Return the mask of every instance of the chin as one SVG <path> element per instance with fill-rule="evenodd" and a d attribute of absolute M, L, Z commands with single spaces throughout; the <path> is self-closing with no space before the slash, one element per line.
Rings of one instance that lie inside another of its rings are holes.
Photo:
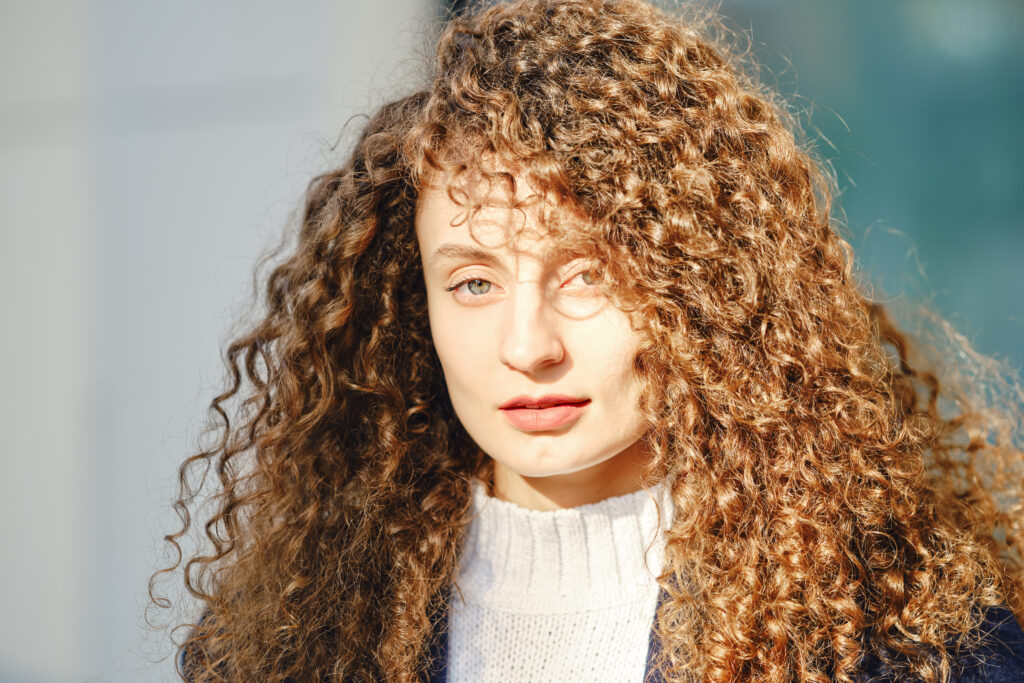
<path fill-rule="evenodd" d="M 542 478 L 575 473 L 598 463 L 581 462 L 577 460 L 569 461 L 562 459 L 556 461 L 553 457 L 540 457 L 526 462 L 511 462 L 507 460 L 501 461 L 504 466 L 521 477 L 534 478 Z"/>

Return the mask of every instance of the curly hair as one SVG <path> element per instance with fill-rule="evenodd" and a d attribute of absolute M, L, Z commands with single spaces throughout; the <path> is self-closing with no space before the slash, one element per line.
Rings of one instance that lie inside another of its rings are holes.
<path fill-rule="evenodd" d="M 179 530 L 166 536 L 178 560 L 153 576 L 182 571 L 187 588 L 207 609 L 180 647 L 190 652 L 190 680 L 416 680 L 427 667 L 432 619 L 445 607 L 468 517 L 472 481 L 489 463 L 453 413 L 429 331 L 426 295 L 413 221 L 419 188 L 439 172 L 527 180 L 589 220 L 551 234 L 560 245 L 600 257 L 611 297 L 645 323 L 647 342 L 634 360 L 645 387 L 639 407 L 649 423 L 650 477 L 670 481 L 674 510 L 660 583 L 668 595 L 656 618 L 662 670 L 669 680 L 853 681 L 866 656 L 878 656 L 900 673 L 932 682 L 948 678 L 957 648 L 974 646 L 983 608 L 1007 603 L 1024 619 L 1024 481 L 1016 406 L 1004 400 L 1012 382 L 987 393 L 971 385 L 983 364 L 958 337 L 935 371 L 924 370 L 907 339 L 856 282 L 852 252 L 833 224 L 830 177 L 796 136 L 799 128 L 777 97 L 759 85 L 709 23 L 678 18 L 639 0 L 518 0 L 455 17 L 441 34 L 431 75 L 423 89 L 381 108 L 367 123 L 346 165 L 311 182 L 295 248 L 271 272 L 265 287 L 266 311 L 225 351 L 230 384 L 210 406 L 216 444 L 188 458 L 179 469 Z M 203 526 L 211 549 L 185 559 L 179 543 L 193 525 L 192 507 L 211 467 L 216 474 L 213 511 Z"/>

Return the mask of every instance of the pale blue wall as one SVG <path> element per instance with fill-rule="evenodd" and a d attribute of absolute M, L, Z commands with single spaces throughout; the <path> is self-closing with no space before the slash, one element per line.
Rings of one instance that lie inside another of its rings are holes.
<path fill-rule="evenodd" d="M 161 535 L 171 528 L 172 476 L 183 457 L 191 452 L 208 403 L 220 385 L 219 348 L 249 289 L 254 260 L 280 234 L 312 174 L 341 162 L 342 152 L 328 150 L 350 117 L 370 110 L 400 89 L 408 70 L 401 63 L 417 50 L 433 7 L 427 0 L 277 2 L 270 0 L 131 2 L 126 0 L 1 0 L 0 13 L 0 454 L 4 460 L 0 480 L 0 603 L 5 615 L 0 631 L 0 682 L 173 681 L 171 662 L 150 663 L 169 651 L 169 641 L 140 627 L 147 579 L 157 564 Z"/>

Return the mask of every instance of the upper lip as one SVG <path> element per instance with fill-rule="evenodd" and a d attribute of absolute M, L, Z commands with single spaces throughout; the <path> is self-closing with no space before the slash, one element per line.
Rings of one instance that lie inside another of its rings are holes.
<path fill-rule="evenodd" d="M 524 395 L 517 396 L 507 401 L 498 408 L 503 409 L 530 408 L 536 409 L 549 407 L 553 405 L 562 404 L 578 404 L 590 400 L 585 398 L 573 396 L 556 394 L 550 394 L 536 398 Z"/>

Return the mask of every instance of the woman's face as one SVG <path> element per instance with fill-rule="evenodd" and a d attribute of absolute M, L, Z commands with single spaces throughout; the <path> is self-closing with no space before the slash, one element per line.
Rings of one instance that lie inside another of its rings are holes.
<path fill-rule="evenodd" d="M 556 507 L 589 502 L 638 488 L 637 477 L 641 458 L 638 440 L 646 429 L 637 407 L 641 387 L 632 364 L 642 338 L 627 316 L 606 298 L 595 281 L 597 263 L 559 256 L 549 248 L 539 228 L 537 208 L 508 209 L 508 193 L 493 188 L 472 221 L 472 235 L 465 219 L 467 210 L 450 199 L 443 188 L 427 187 L 419 198 L 415 222 L 425 277 L 431 332 L 455 412 L 470 436 L 495 462 L 495 494 L 532 507 Z M 515 407 L 517 399 L 551 401 L 551 407 Z"/>

